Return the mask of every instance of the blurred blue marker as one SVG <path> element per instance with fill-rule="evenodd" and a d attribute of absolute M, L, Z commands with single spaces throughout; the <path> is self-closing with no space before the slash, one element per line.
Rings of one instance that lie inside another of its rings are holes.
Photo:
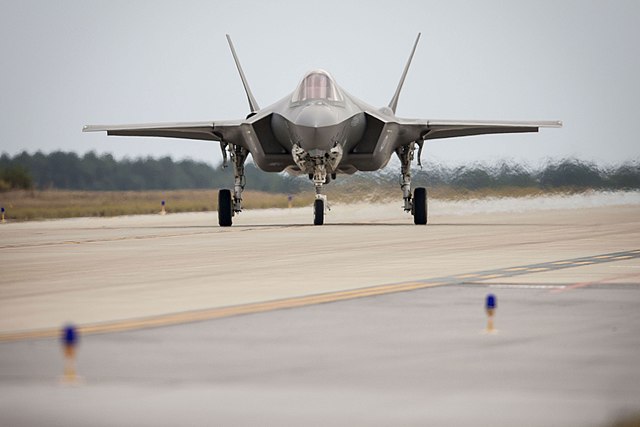
<path fill-rule="evenodd" d="M 489 310 L 495 310 L 497 304 L 496 303 L 496 298 L 494 294 L 488 294 L 486 298 L 486 309 Z"/>
<path fill-rule="evenodd" d="M 486 298 L 486 310 L 488 318 L 487 329 L 486 331 L 490 333 L 495 332 L 493 318 L 494 318 L 495 310 L 497 306 L 497 300 L 495 294 L 488 294 Z"/>
<path fill-rule="evenodd" d="M 165 208 L 165 200 L 162 200 L 161 203 L 162 206 L 160 214 L 163 215 L 167 214 L 166 213 Z"/>
<path fill-rule="evenodd" d="M 62 338 L 63 344 L 68 347 L 75 347 L 78 341 L 78 334 L 75 325 L 66 325 L 63 329 Z"/>
<path fill-rule="evenodd" d="M 63 327 L 61 338 L 64 350 L 65 362 L 63 381 L 68 382 L 75 382 L 77 378 L 75 363 L 76 348 L 79 340 L 79 334 L 76 327 L 70 324 Z"/>
<path fill-rule="evenodd" d="M 3 207 L 0 208 L 1 212 L 1 219 L 0 221 L 4 223 L 5 221 L 5 208 Z"/>

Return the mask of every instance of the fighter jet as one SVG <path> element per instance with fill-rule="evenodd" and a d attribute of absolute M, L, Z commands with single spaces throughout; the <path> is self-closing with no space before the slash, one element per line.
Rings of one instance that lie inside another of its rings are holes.
<path fill-rule="evenodd" d="M 561 121 L 483 121 L 408 119 L 395 116 L 400 94 L 420 37 L 420 32 L 414 43 L 396 90 L 387 106 L 380 108 L 373 107 L 358 99 L 341 88 L 327 71 L 318 69 L 307 72 L 294 91 L 275 103 L 265 108 L 260 108 L 252 93 L 230 36 L 226 37 L 249 103 L 250 111 L 246 118 L 237 120 L 170 123 L 84 126 L 83 132 L 106 131 L 107 135 L 163 137 L 219 141 L 225 166 L 231 158 L 235 179 L 233 189 L 221 189 L 218 195 L 218 220 L 221 227 L 232 226 L 233 216 L 242 211 L 242 195 L 245 185 L 244 163 L 250 153 L 257 168 L 269 172 L 288 172 L 295 175 L 306 174 L 313 183 L 316 195 L 313 207 L 314 225 L 323 225 L 328 200 L 322 193 L 323 186 L 336 178 L 337 174 L 352 174 L 358 171 L 375 171 L 385 167 L 395 152 L 401 163 L 400 187 L 403 195 L 405 212 L 411 213 L 415 224 L 422 225 L 427 224 L 427 193 L 424 187 L 415 188 L 411 193 L 411 165 L 416 153 L 420 164 L 423 145 L 426 140 L 485 134 L 536 132 L 542 127 L 562 127 Z"/>

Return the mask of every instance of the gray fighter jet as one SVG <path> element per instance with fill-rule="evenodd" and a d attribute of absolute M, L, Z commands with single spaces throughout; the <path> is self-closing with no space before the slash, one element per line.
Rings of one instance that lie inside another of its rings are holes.
<path fill-rule="evenodd" d="M 411 165 L 416 148 L 419 165 L 423 146 L 426 140 L 484 134 L 537 132 L 540 127 L 562 127 L 561 121 L 480 121 L 405 119 L 395 115 L 400 93 L 420 37 L 418 34 L 396 90 L 388 106 L 376 108 L 361 101 L 340 88 L 329 73 L 319 69 L 308 72 L 293 92 L 271 106 L 261 109 L 253 96 L 229 35 L 227 39 L 247 96 L 251 112 L 244 120 L 116 125 L 85 125 L 83 131 L 106 131 L 108 135 L 164 137 L 219 141 L 226 166 L 228 153 L 234 168 L 235 182 L 233 192 L 227 188 L 219 191 L 218 217 L 220 226 L 230 226 L 234 215 L 242 211 L 242 194 L 245 184 L 244 165 L 249 153 L 260 169 L 269 172 L 286 171 L 293 174 L 307 174 L 315 186 L 314 225 L 323 225 L 327 201 L 321 189 L 339 174 L 352 174 L 358 171 L 375 171 L 385 167 L 394 153 L 399 157 L 401 164 L 401 186 L 404 202 L 404 211 L 412 213 L 415 224 L 427 224 L 427 196 L 425 187 L 417 187 L 411 194 Z"/>

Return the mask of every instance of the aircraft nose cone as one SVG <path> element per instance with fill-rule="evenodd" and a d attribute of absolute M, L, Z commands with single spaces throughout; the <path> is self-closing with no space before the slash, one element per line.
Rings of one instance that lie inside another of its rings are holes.
<path fill-rule="evenodd" d="M 306 151 L 315 157 L 321 157 L 332 149 L 335 143 L 343 142 L 344 136 L 344 118 L 341 118 L 340 113 L 334 106 L 320 101 L 309 104 L 300 109 L 294 119 L 294 126 L 297 143 Z"/>
<path fill-rule="evenodd" d="M 324 103 L 320 102 L 308 105 L 301 109 L 301 110 L 296 118 L 295 123 L 298 125 L 317 128 L 335 125 L 339 122 L 339 117 L 331 106 Z"/>
<path fill-rule="evenodd" d="M 308 152 L 312 156 L 317 157 L 321 157 L 333 147 L 333 141 L 335 138 L 335 132 L 330 126 L 329 128 L 325 127 L 319 128 L 307 126 L 297 126 L 296 128 L 297 142 L 301 148 Z"/>

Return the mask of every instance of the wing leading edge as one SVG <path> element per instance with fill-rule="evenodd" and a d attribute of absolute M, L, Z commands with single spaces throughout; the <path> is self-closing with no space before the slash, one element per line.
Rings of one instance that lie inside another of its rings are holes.
<path fill-rule="evenodd" d="M 538 132 L 539 128 L 555 128 L 562 127 L 562 122 L 558 121 L 525 121 L 521 122 L 515 121 L 465 121 L 443 120 L 431 120 L 427 122 L 428 131 L 424 136 L 424 140 L 486 134 L 511 133 Z"/>
<path fill-rule="evenodd" d="M 539 128 L 557 128 L 562 127 L 562 121 L 476 121 L 444 120 L 427 120 L 399 119 L 398 124 L 407 137 L 402 139 L 406 141 L 415 141 L 458 137 L 487 134 L 539 132 Z"/>
<path fill-rule="evenodd" d="M 219 121 L 158 123 L 134 124 L 112 125 L 87 125 L 83 127 L 83 132 L 107 131 L 107 135 L 128 136 L 163 137 L 202 140 L 220 141 L 227 138 L 228 134 L 239 132 L 243 121 L 238 119 L 237 121 Z"/>

